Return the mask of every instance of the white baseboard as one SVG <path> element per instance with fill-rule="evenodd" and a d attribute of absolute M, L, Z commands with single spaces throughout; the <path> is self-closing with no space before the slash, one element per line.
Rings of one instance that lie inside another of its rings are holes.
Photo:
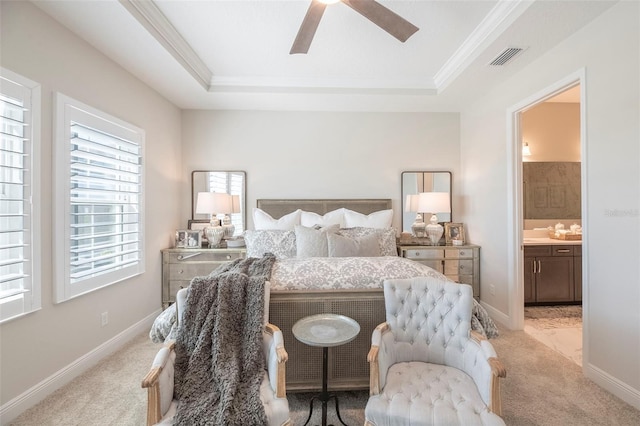
<path fill-rule="evenodd" d="M 489 315 L 494 321 L 506 326 L 510 323 L 510 319 L 508 315 L 498 310 L 492 306 L 487 304 L 480 300 L 480 305 L 486 310 Z"/>
<path fill-rule="evenodd" d="M 588 363 L 583 369 L 585 376 L 603 388 L 632 406 L 640 411 L 640 390 L 634 388 L 610 375 L 602 370 Z"/>
<path fill-rule="evenodd" d="M 28 409 L 34 406 L 56 390 L 70 382 L 105 358 L 121 348 L 132 339 L 150 328 L 155 318 L 160 314 L 161 310 L 159 309 L 123 331 L 73 362 L 50 376 L 18 396 L 9 401 L 0 407 L 0 424 L 7 424 Z"/>

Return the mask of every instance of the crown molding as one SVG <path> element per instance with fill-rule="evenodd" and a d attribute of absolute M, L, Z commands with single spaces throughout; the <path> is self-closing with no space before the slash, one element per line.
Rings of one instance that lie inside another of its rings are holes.
<path fill-rule="evenodd" d="M 152 0 L 118 0 L 140 24 L 144 26 L 147 30 L 194 78 L 205 90 L 209 90 L 213 74 L 211 71 L 189 44 L 175 28 Z"/>
<path fill-rule="evenodd" d="M 255 76 L 239 77 L 219 77 L 213 76 L 208 92 L 244 92 L 267 93 L 311 93 L 334 94 L 374 94 L 397 95 L 437 95 L 437 90 L 435 86 L 419 81 L 406 81 L 401 84 L 395 83 L 391 86 L 387 80 L 365 79 L 319 78 L 294 78 L 290 77 L 276 78 L 263 78 Z"/>
<path fill-rule="evenodd" d="M 482 52 L 492 42 L 501 34 L 520 16 L 535 2 L 531 0 L 500 0 L 442 67 L 434 76 L 434 83 L 440 93 L 443 90 L 459 76 Z"/>

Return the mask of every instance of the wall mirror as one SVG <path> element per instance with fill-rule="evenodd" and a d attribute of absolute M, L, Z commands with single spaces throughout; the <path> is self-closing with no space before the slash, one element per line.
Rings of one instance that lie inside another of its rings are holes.
<path fill-rule="evenodd" d="M 197 194 L 200 192 L 213 192 L 226 193 L 239 196 L 240 204 L 240 213 L 230 213 L 231 222 L 235 227 L 234 236 L 241 235 L 246 228 L 246 173 L 243 171 L 218 171 L 196 170 L 192 172 L 192 187 L 191 202 L 192 212 L 191 217 L 195 220 L 207 220 L 211 217 L 206 214 L 196 214 L 196 208 Z"/>
<path fill-rule="evenodd" d="M 438 213 L 438 218 L 440 222 L 451 222 L 452 215 L 451 194 L 452 177 L 451 172 L 443 171 L 406 171 L 401 174 L 402 231 L 411 233 L 411 226 L 415 220 L 417 212 L 406 211 L 406 204 L 407 196 L 424 192 L 448 192 L 451 213 Z M 427 223 L 429 218 L 423 219 Z"/>

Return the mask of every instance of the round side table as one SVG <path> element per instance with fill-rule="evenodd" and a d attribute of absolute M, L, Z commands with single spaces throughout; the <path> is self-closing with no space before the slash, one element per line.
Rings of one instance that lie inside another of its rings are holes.
<path fill-rule="evenodd" d="M 293 325 L 292 331 L 296 339 L 308 345 L 323 348 L 323 367 L 322 392 L 311 399 L 309 415 L 304 425 L 305 426 L 309 423 L 313 410 L 313 402 L 318 399 L 322 404 L 322 426 L 327 426 L 327 402 L 333 398 L 335 401 L 337 417 L 342 424 L 346 426 L 340 415 L 337 394 L 327 392 L 328 356 L 328 348 L 345 344 L 356 338 L 360 331 L 360 325 L 353 319 L 343 315 L 333 314 L 328 313 L 308 316 L 301 319 Z"/>

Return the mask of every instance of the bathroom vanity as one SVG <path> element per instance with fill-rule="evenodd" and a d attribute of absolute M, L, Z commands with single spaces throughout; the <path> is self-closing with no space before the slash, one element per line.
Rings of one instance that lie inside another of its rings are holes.
<path fill-rule="evenodd" d="M 526 305 L 564 304 L 580 304 L 582 299 L 582 250 L 581 241 L 556 240 L 549 238 L 524 238 L 524 300 Z"/>

